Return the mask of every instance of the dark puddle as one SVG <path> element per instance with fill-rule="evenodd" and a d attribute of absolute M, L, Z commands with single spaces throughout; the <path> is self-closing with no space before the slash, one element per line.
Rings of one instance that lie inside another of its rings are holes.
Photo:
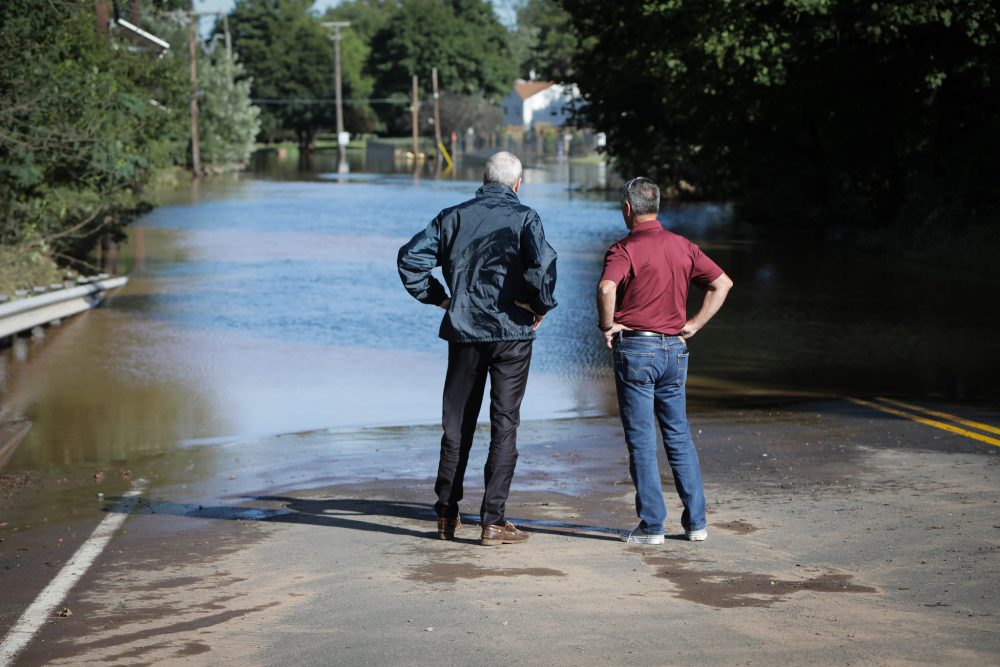
<path fill-rule="evenodd" d="M 711 524 L 713 528 L 718 528 L 742 535 L 749 534 L 755 532 L 760 529 L 744 521 L 740 520 L 733 520 L 735 521 L 721 522 L 714 522 Z"/>
<path fill-rule="evenodd" d="M 475 579 L 485 577 L 504 577 L 527 576 L 539 577 L 554 576 L 565 576 L 564 572 L 555 569 L 538 567 L 522 568 L 500 568 L 484 567 L 471 563 L 433 563 L 415 569 L 406 579 L 428 583 L 454 583 L 461 579 Z"/>
<path fill-rule="evenodd" d="M 767 607 L 793 593 L 804 591 L 828 593 L 876 593 L 875 588 L 851 583 L 852 575 L 828 573 L 806 580 L 783 580 L 764 574 L 693 569 L 691 560 L 640 552 L 647 564 L 657 568 L 657 577 L 668 579 L 679 589 L 674 595 L 682 599 L 719 608 L 754 607 Z"/>

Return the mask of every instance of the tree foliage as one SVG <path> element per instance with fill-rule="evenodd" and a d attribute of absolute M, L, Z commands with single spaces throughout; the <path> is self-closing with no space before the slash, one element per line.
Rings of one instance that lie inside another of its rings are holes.
<path fill-rule="evenodd" d="M 492 103 L 509 92 L 517 73 L 517 66 L 510 54 L 508 33 L 500 23 L 487 0 L 399 0 L 383 26 L 373 34 L 368 66 L 375 78 L 375 94 L 380 98 L 397 100 L 396 106 L 380 107 L 380 114 L 388 127 L 398 132 L 407 129 L 411 122 L 406 111 L 414 74 L 418 77 L 422 100 L 429 100 L 431 95 L 432 69 L 437 67 L 440 90 L 468 98 L 483 98 Z"/>
<path fill-rule="evenodd" d="M 496 131 L 503 119 L 503 114 L 498 106 L 490 102 L 480 95 L 468 95 L 446 92 L 441 95 L 440 111 L 441 129 L 445 142 L 453 132 L 462 136 L 467 130 L 472 129 L 478 135 L 485 136 Z"/>
<path fill-rule="evenodd" d="M 557 0 L 526 0 L 516 9 L 516 26 L 511 35 L 512 50 L 516 49 L 521 75 L 526 78 L 533 72 L 539 78 L 565 82 L 575 81 L 574 59 L 580 47 L 577 33 L 573 30 L 572 17 L 559 4 Z"/>
<path fill-rule="evenodd" d="M 694 183 L 705 196 L 736 196 L 753 217 L 786 223 L 835 216 L 840 223 L 881 224 L 946 215 L 982 216 L 995 209 L 1000 193 L 993 171 L 1000 142 L 1000 9 L 988 0 L 900 0 L 896 2 L 857 2 L 846 0 L 667 0 L 621 3 L 610 0 L 561 0 L 581 44 L 573 63 L 593 124 L 608 133 L 608 150 L 628 173 L 647 173 L 667 184 Z"/>
<path fill-rule="evenodd" d="M 376 94 L 385 97 L 410 94 L 412 75 L 417 75 L 424 94 L 430 93 L 432 68 L 437 68 L 441 89 L 456 93 L 484 96 L 492 100 L 506 95 L 516 76 L 516 65 L 510 55 L 506 29 L 500 24 L 487 0 L 400 0 L 399 5 L 382 28 L 373 35 L 370 63 L 376 82 Z"/>
<path fill-rule="evenodd" d="M 318 17 L 311 13 L 312 0 L 237 0 L 229 18 L 234 48 L 239 54 L 247 73 L 252 79 L 252 96 L 261 107 L 262 134 L 267 141 L 281 138 L 284 132 L 291 132 L 303 147 L 311 144 L 317 131 L 335 124 L 335 105 L 314 101 L 334 98 L 334 64 L 333 47 L 329 32 L 322 26 Z"/>
<path fill-rule="evenodd" d="M 0 3 L 0 167 L 0 244 L 30 244 L 67 261 L 88 255 L 100 234 L 121 237 L 122 230 L 134 217 L 150 208 L 146 189 L 161 169 L 187 164 L 190 136 L 187 14 L 176 11 L 188 5 L 182 0 L 145 0 L 141 24 L 173 46 L 163 55 L 136 47 L 117 30 L 97 31 L 94 4 L 61 0 L 32 0 L 18 3 Z M 246 85 L 232 84 L 233 65 L 221 59 L 199 58 L 204 116 L 202 136 L 209 160 L 218 163 L 245 160 L 247 147 L 256 132 Z"/>
<path fill-rule="evenodd" d="M 184 108 L 173 102 L 186 99 L 184 76 L 167 58 L 161 60 L 120 48 L 96 34 L 92 6 L 41 1 L 28 3 L 0 3 L 0 127 L 0 242 L 7 244 L 44 239 L 60 254 L 80 254 L 90 250 L 97 234 L 118 231 L 147 206 L 141 193 L 156 169 L 184 159 Z"/>
<path fill-rule="evenodd" d="M 260 110 L 251 103 L 250 92 L 252 81 L 246 74 L 237 54 L 227 52 L 222 33 L 216 33 L 207 45 L 199 42 L 196 52 L 197 62 L 197 85 L 200 116 L 200 148 L 202 161 L 207 169 L 214 172 L 228 171 L 242 168 L 248 160 L 260 128 Z M 152 32 L 172 45 L 170 51 L 158 57 L 170 61 L 170 67 L 186 81 L 189 76 L 189 19 L 186 11 L 173 10 L 157 14 L 149 11 L 143 18 L 143 24 Z M 183 133 L 180 142 L 189 144 L 190 120 L 188 115 L 190 88 L 186 87 L 176 92 L 176 98 L 170 103 L 183 111 Z M 180 5 L 187 7 L 185 0 L 156 0 L 155 4 Z"/>
<path fill-rule="evenodd" d="M 323 21 L 349 21 L 350 26 L 341 30 L 341 59 L 345 128 L 354 133 L 380 130 L 403 131 L 408 127 L 412 75 L 419 76 L 422 100 L 430 100 L 432 69 L 437 67 L 441 91 L 495 101 L 509 91 L 518 69 L 509 52 L 507 30 L 500 24 L 489 0 L 347 0 L 327 9 L 322 18 L 310 12 L 311 0 L 238 0 L 229 18 L 235 45 L 248 74 L 253 78 L 253 97 L 262 107 L 262 136 L 270 141 L 291 132 L 306 146 L 319 130 L 332 128 L 335 121 L 333 59 L 330 31 L 322 26 Z"/>
<path fill-rule="evenodd" d="M 256 137 L 260 128 L 260 109 L 249 102 L 252 80 L 243 76 L 243 67 L 235 55 L 231 56 L 223 49 L 216 48 L 211 58 L 204 58 L 199 76 L 201 115 L 201 128 L 204 138 L 201 147 L 202 160 L 217 169 L 224 168 L 228 165 L 242 165 L 247 162 L 254 148 Z"/>
<path fill-rule="evenodd" d="M 344 0 L 327 10 L 326 20 L 334 20 L 350 22 L 350 32 L 355 35 L 365 44 L 369 44 L 376 33 L 385 26 L 389 18 L 397 6 L 399 0 Z"/>
<path fill-rule="evenodd" d="M 389 0 L 348 0 L 328 9 L 324 17 L 325 21 L 349 21 L 350 26 L 342 30 L 341 54 L 342 64 L 342 79 L 345 92 L 344 97 L 352 101 L 344 107 L 345 128 L 356 133 L 374 132 L 381 127 L 372 105 L 367 100 L 372 97 L 375 89 L 375 80 L 368 66 L 371 55 L 371 44 L 374 36 L 385 24 L 396 3 Z"/>

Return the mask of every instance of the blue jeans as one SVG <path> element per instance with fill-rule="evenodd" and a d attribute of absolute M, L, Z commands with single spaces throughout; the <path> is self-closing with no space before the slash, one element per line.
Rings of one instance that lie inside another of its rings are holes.
<path fill-rule="evenodd" d="M 684 530 L 699 530 L 706 527 L 706 504 L 697 452 L 691 436 L 686 414 L 685 382 L 687 377 L 688 355 L 686 344 L 679 338 L 618 337 L 614 346 L 615 379 L 621 418 L 630 457 L 630 473 L 636 488 L 636 506 L 641 528 L 648 533 L 662 534 L 667 516 L 658 468 L 656 426 L 660 429 L 677 491 L 684 507 L 681 522 Z"/>

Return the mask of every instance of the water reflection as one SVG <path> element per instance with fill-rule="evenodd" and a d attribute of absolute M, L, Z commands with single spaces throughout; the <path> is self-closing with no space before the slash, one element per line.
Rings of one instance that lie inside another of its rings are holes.
<path fill-rule="evenodd" d="M 420 160 L 416 162 L 395 156 L 390 152 L 351 150 L 346 153 L 346 163 L 339 164 L 337 150 L 321 150 L 302 155 L 290 148 L 294 154 L 281 153 L 276 150 L 259 152 L 253 156 L 250 172 L 257 178 L 294 181 L 313 180 L 344 182 L 376 179 L 379 175 L 402 177 L 411 182 L 418 182 L 422 179 L 480 182 L 487 152 L 475 157 L 458 158 L 453 169 L 446 169 L 433 160 Z M 566 188 L 570 197 L 617 187 L 623 180 L 603 162 L 582 162 L 561 158 L 532 164 L 526 160 L 524 175 L 527 184 L 556 183 Z"/>
<path fill-rule="evenodd" d="M 470 197 L 478 185 L 480 166 L 464 167 L 442 180 L 408 173 L 371 173 L 349 152 L 351 173 L 337 174 L 336 150 L 301 164 L 297 158 L 262 157 L 252 174 L 211 179 L 161 196 L 163 204 L 135 225 L 121 258 L 133 281 L 102 308 L 65 323 L 38 341 L 21 341 L 1 353 L 0 419 L 30 418 L 36 425 L 19 455 L 19 465 L 123 460 L 138 453 L 154 454 L 187 442 L 254 434 L 437 421 L 447 346 L 435 336 L 441 312 L 414 302 L 402 289 L 395 271 L 395 250 L 442 208 Z M 765 238 L 735 221 L 728 205 L 671 206 L 661 216 L 665 225 L 698 241 L 735 279 L 736 289 L 722 314 L 691 342 L 693 398 L 736 397 L 768 389 L 952 395 L 997 395 L 1000 359 L 994 312 L 978 303 L 983 292 L 995 285 L 817 244 L 813 239 Z M 609 178 L 603 167 L 564 162 L 528 168 L 521 199 L 541 213 L 549 239 L 559 253 L 558 307 L 541 328 L 523 414 L 525 419 L 615 413 L 607 354 L 596 331 L 593 292 L 606 246 L 625 234 L 615 199 L 592 190 Z"/>

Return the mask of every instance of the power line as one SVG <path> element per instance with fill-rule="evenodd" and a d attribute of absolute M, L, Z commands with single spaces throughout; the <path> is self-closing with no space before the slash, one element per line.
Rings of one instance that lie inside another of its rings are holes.
<path fill-rule="evenodd" d="M 251 98 L 252 103 L 260 105 L 283 105 L 306 104 L 332 104 L 336 102 L 335 98 Z M 377 98 L 355 98 L 341 100 L 345 104 L 381 104 L 408 105 L 412 102 L 407 99 Z"/>

